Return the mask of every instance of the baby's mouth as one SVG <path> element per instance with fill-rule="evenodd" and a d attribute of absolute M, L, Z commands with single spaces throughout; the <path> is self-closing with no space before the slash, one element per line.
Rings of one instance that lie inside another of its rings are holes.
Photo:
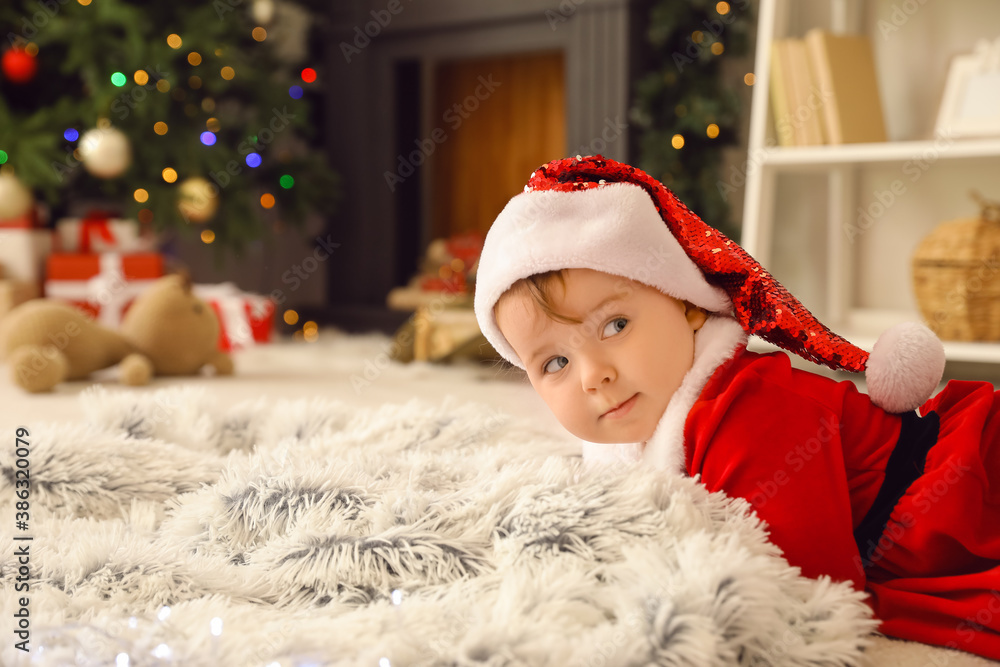
<path fill-rule="evenodd" d="M 628 414 L 634 405 L 638 396 L 638 392 L 628 399 L 602 414 L 599 419 L 614 419 L 623 417 Z"/>

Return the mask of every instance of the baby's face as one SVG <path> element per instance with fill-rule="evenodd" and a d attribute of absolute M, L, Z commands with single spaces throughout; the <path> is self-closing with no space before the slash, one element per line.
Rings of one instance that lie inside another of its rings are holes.
<path fill-rule="evenodd" d="M 529 381 L 565 428 L 583 440 L 599 443 L 646 442 L 653 433 L 670 400 L 693 363 L 695 333 L 705 321 L 704 313 L 639 282 L 587 269 L 565 270 L 565 293 L 556 281 L 551 291 L 551 304 L 557 313 L 582 321 L 578 324 L 564 323 L 549 318 L 529 296 L 511 295 L 503 299 L 497 312 L 498 326 L 527 369 Z"/>

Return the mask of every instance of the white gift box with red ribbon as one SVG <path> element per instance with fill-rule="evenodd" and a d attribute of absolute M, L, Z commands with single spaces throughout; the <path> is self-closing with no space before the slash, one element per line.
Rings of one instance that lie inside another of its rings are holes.
<path fill-rule="evenodd" d="M 51 252 L 52 234 L 49 229 L 0 227 L 0 277 L 25 282 L 41 283 L 46 257 Z"/>
<path fill-rule="evenodd" d="M 56 236 L 58 250 L 62 252 L 91 253 L 116 252 L 128 253 L 147 252 L 155 250 L 157 240 L 149 228 L 144 228 L 135 220 L 109 218 L 99 214 L 93 214 L 82 218 L 61 218 L 56 223 Z"/>
<path fill-rule="evenodd" d="M 275 308 L 273 301 L 268 297 L 242 291 L 232 282 L 217 284 L 197 284 L 193 286 L 193 293 L 206 302 L 215 310 L 220 322 L 219 348 L 224 351 L 238 350 L 260 343 L 270 342 Z"/>

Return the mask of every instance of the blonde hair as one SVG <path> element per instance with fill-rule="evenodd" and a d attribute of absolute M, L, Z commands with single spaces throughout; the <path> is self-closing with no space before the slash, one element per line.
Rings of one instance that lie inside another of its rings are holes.
<path fill-rule="evenodd" d="M 561 287 L 565 292 L 565 281 L 564 270 L 553 270 L 532 275 L 518 280 L 509 287 L 498 299 L 493 308 L 495 318 L 502 303 L 510 297 L 530 297 L 549 318 L 563 323 L 580 324 L 581 320 L 559 313 L 553 306 L 550 294 L 554 284 L 558 282 Z"/>
<path fill-rule="evenodd" d="M 582 320 L 560 313 L 552 306 L 551 292 L 553 284 L 557 282 L 565 293 L 565 268 L 536 274 L 518 280 L 499 297 L 493 308 L 494 319 L 496 318 L 501 304 L 510 297 L 530 297 L 550 319 L 569 324 L 581 324 Z M 707 314 L 707 310 L 685 299 L 676 299 L 684 305 L 685 311 L 693 308 Z"/>

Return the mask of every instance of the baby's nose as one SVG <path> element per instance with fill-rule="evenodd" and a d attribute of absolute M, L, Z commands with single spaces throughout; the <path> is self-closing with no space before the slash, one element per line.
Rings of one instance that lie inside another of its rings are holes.
<path fill-rule="evenodd" d="M 614 381 L 618 377 L 614 366 L 609 360 L 597 358 L 587 360 L 581 364 L 583 366 L 581 375 L 581 379 L 585 390 L 593 390 L 606 385 Z"/>

